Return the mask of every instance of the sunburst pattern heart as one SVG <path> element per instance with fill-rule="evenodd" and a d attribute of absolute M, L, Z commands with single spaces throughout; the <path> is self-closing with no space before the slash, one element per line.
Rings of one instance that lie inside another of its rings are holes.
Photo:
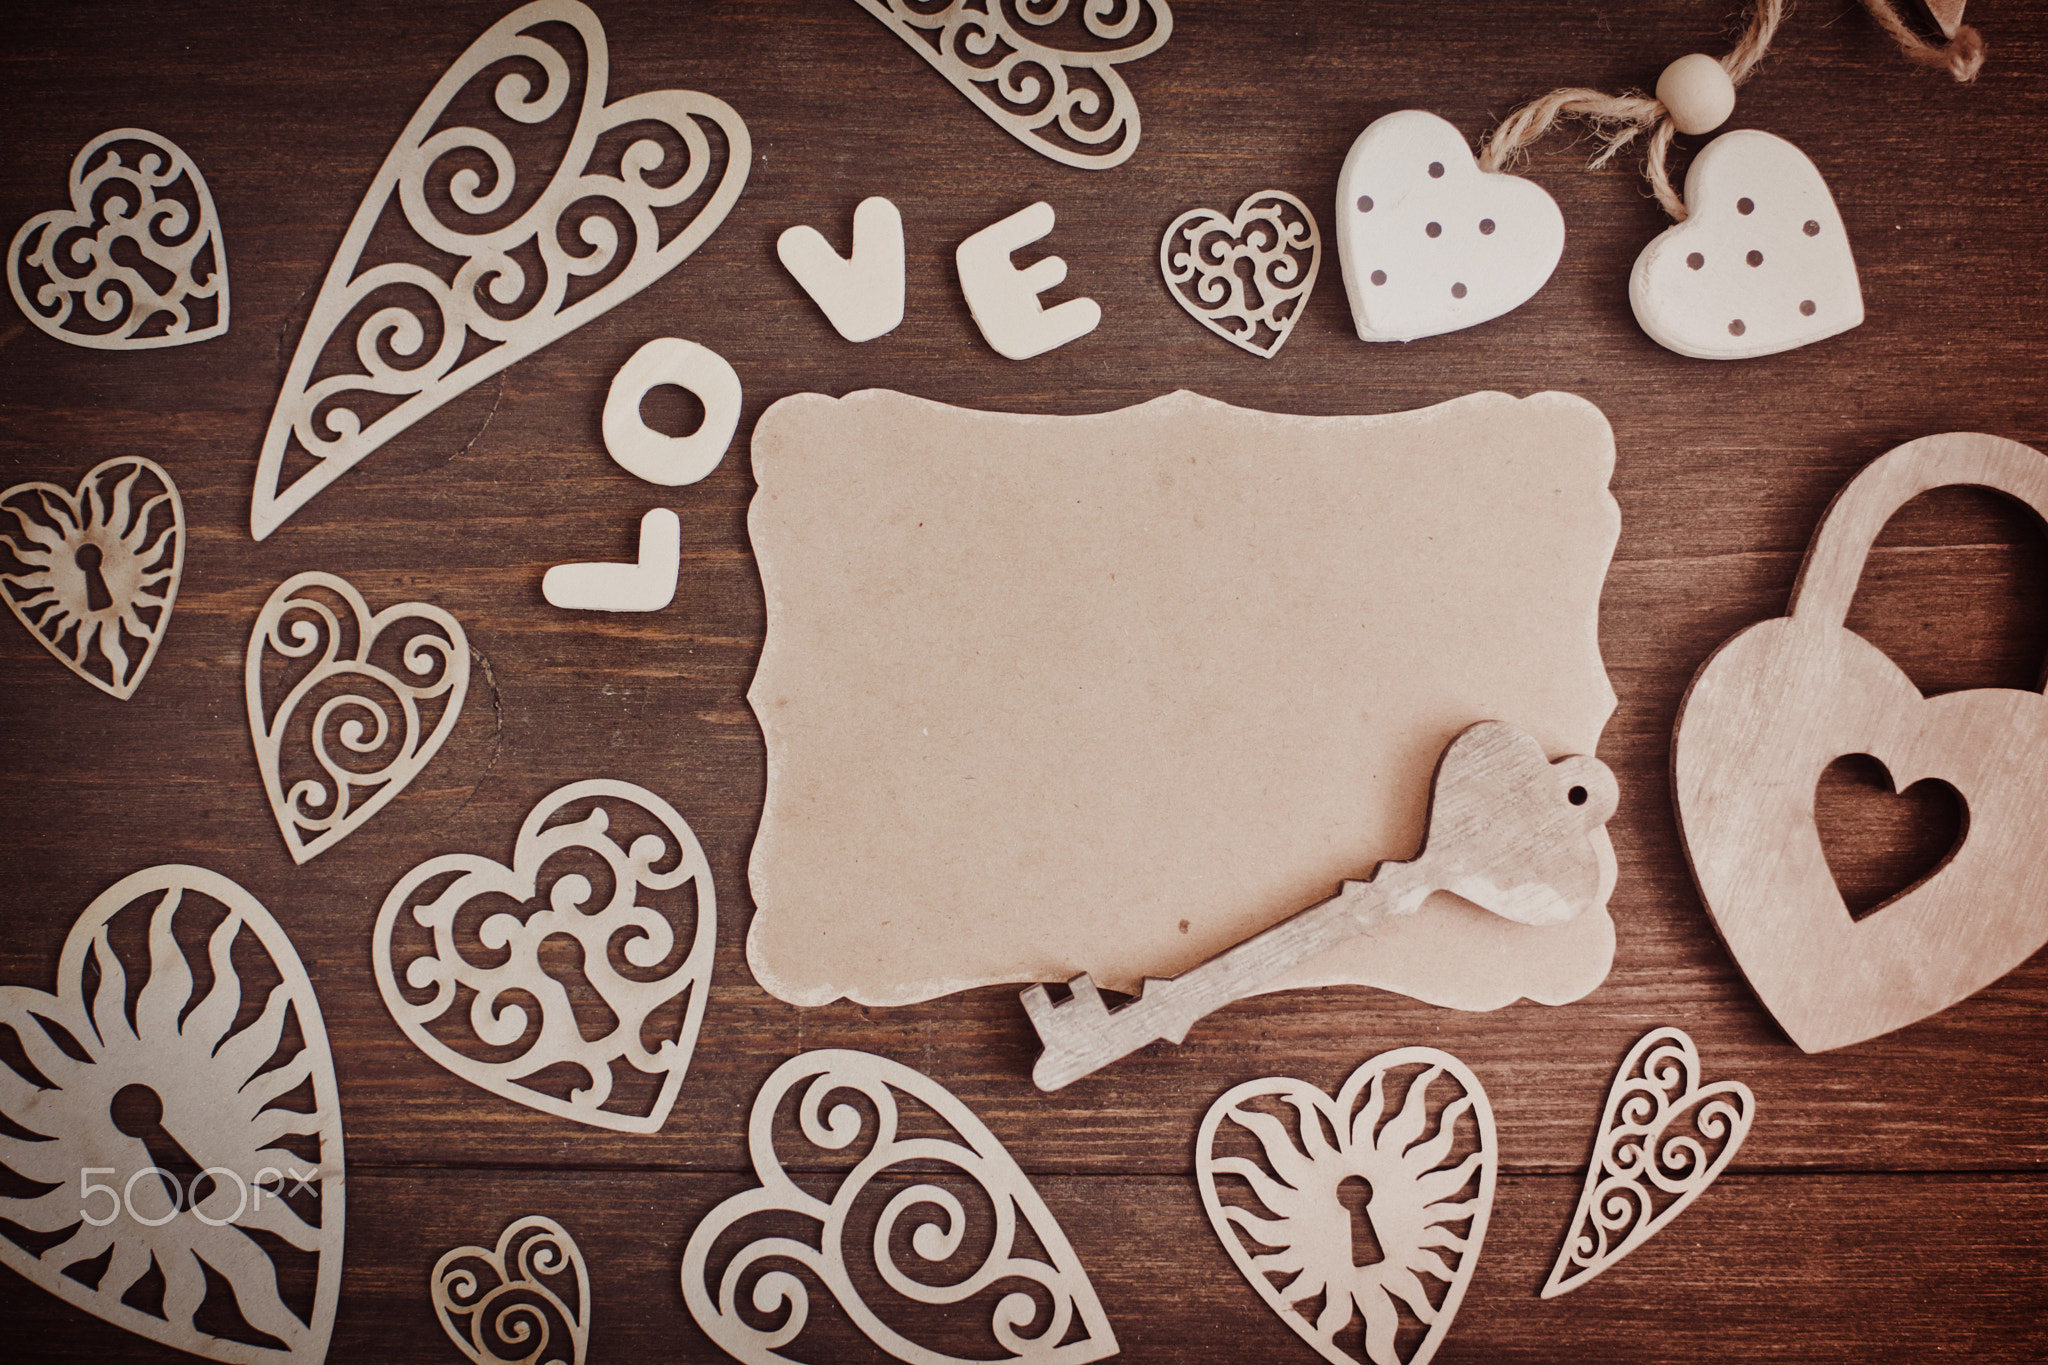
<path fill-rule="evenodd" d="M 323 1360 L 336 1311 L 344 1243 L 343 1137 L 333 1063 L 318 1003 L 292 943 L 264 907 L 233 881 L 206 869 L 168 864 L 131 874 L 98 896 L 74 925 L 60 953 L 55 995 L 23 986 L 0 986 L 0 1029 L 11 1031 L 26 1062 L 0 1066 L 0 1113 L 29 1137 L 0 1136 L 6 1166 L 27 1182 L 48 1182 L 39 1194 L 0 1197 L 0 1264 L 95 1316 L 178 1350 L 240 1365 Z M 314 1258 L 314 1284 L 304 1293 L 284 1287 L 270 1239 Z"/>
<path fill-rule="evenodd" d="M 663 1125 L 687 1070 L 705 1007 L 716 936 L 715 892 L 704 852 L 684 818 L 659 796 L 633 784 L 599 778 L 564 786 L 536 805 L 519 831 L 511 867 L 471 854 L 442 855 L 413 868 L 387 895 L 374 929 L 373 964 L 386 1007 L 411 1041 L 438 1064 L 489 1092 L 555 1116 L 622 1132 L 655 1132 Z M 613 1025 L 594 1038 L 582 1027 L 577 1002 L 594 994 Z M 504 897 L 516 905 L 480 920 L 467 910 L 479 899 Z M 575 945 L 573 955 L 548 948 L 550 938 Z M 549 1071 L 574 1077 L 551 1086 Z"/>
<path fill-rule="evenodd" d="M 17 230 L 8 255 L 8 283 L 21 310 L 41 331 L 70 344 L 94 349 L 135 350 L 184 345 L 224 334 L 229 324 L 228 280 L 221 227 L 211 192 L 192 158 L 167 138 L 138 128 L 119 128 L 93 139 L 76 155 L 70 175 L 71 208 L 38 214 Z"/>
<path fill-rule="evenodd" d="M 14 572 L 0 571 L 0 595 L 37 640 L 72 672 L 118 699 L 133 697 L 161 645 L 173 609 L 182 572 L 185 532 L 183 502 L 167 470 L 145 457 L 121 457 L 98 464 L 72 492 L 45 482 L 24 483 L 0 494 L 0 507 L 13 517 L 19 536 L 0 530 L 0 539 L 17 563 Z"/>
<path fill-rule="evenodd" d="M 1332 1097 L 1295 1078 L 1269 1078 L 1242 1083 L 1215 1101 L 1196 1137 L 1197 1178 L 1204 1206 L 1233 1263 L 1271 1309 L 1333 1365 L 1425 1365 L 1443 1342 L 1470 1282 L 1487 1228 L 1499 1161 L 1492 1111 L 1480 1082 L 1459 1060 L 1434 1048 L 1408 1046 L 1369 1059 Z M 1360 1265 L 1354 1258 L 1354 1222 L 1369 1223 L 1379 1258 Z M 1363 1340 L 1345 1340 L 1355 1314 L 1364 1320 Z M 1294 1111 L 1291 1122 L 1276 1110 L 1282 1102 Z"/>
<path fill-rule="evenodd" d="M 1080 1365 L 1116 1354 L 1118 1345 L 1090 1281 L 1058 1223 L 1013 1157 L 967 1106 L 927 1076 L 886 1058 L 857 1051 L 823 1050 L 803 1054 L 780 1066 L 759 1091 L 749 1121 L 749 1144 L 759 1185 L 717 1205 L 693 1231 L 683 1257 L 682 1289 L 691 1316 L 732 1357 L 752 1363 L 817 1359 L 815 1348 L 783 1354 L 802 1335 L 810 1314 L 810 1284 L 822 1284 L 848 1318 L 873 1342 L 897 1359 L 931 1365 L 1018 1360 L 1048 1365 Z M 871 1304 L 861 1295 L 876 1279 L 902 1301 L 950 1307 L 946 1342 L 912 1339 L 890 1324 L 904 1321 L 900 1301 Z M 799 1185 L 788 1169 L 844 1168 L 853 1163 L 828 1199 L 812 1194 L 814 1177 Z M 805 1151 L 786 1134 L 778 1146 L 778 1117 L 789 1109 Z M 802 1237 L 775 1235 L 793 1216 L 808 1224 Z M 873 1262 L 856 1266 L 849 1259 L 863 1244 L 872 1248 Z M 904 1265 L 909 1252 L 925 1264 Z"/>
<path fill-rule="evenodd" d="M 395 605 L 373 615 L 360 592 L 331 573 L 305 572 L 288 579 L 267 600 L 251 632 L 245 663 L 245 699 L 259 766 L 275 819 L 295 862 L 302 865 L 359 828 L 421 773 L 455 726 L 466 694 L 471 653 L 459 622 L 439 607 L 417 601 Z M 266 700 L 266 668 L 282 663 L 291 682 L 274 710 Z"/>
<path fill-rule="evenodd" d="M 602 24 L 579 0 L 537 0 L 507 15 L 476 41 L 441 78 L 401 134 L 363 200 L 321 288 L 273 411 L 260 456 L 251 516 L 252 534 L 263 540 L 305 503 L 386 441 L 483 380 L 601 315 L 676 268 L 721 225 L 745 186 L 752 152 L 745 123 L 724 101 L 694 91 L 659 90 L 607 104 L 608 50 Z M 506 139 L 524 146 L 522 126 L 558 126 L 578 88 L 566 150 L 532 191 Z M 491 104 L 508 122 L 500 129 L 448 125 L 450 107 L 493 69 L 501 70 Z M 380 219 L 402 215 L 424 250 L 387 259 L 364 255 Z M 635 138 L 607 166 L 598 153 L 634 124 L 660 128 L 685 159 L 677 168 L 660 140 Z M 659 215 L 674 215 L 706 186 L 717 158 L 706 125 L 723 138 L 723 169 L 687 222 L 665 233 Z M 581 82 L 575 80 L 558 31 L 547 25 L 573 27 L 587 62 Z M 354 356 L 354 367 L 328 373 L 321 362 L 331 349 Z M 458 262 L 451 280 L 440 261 Z"/>
<path fill-rule="evenodd" d="M 479 1365 L 585 1365 L 590 1333 L 591 1294 L 586 1263 L 573 1237 L 553 1219 L 536 1215 L 519 1219 L 505 1229 L 494 1249 L 468 1245 L 443 1254 L 429 1278 L 434 1309 L 445 1332 L 463 1354 Z"/>
<path fill-rule="evenodd" d="M 1664 1027 L 1645 1035 L 1630 1051 L 1616 1074 L 1599 1128 L 1585 1186 L 1564 1245 L 1540 1296 L 1549 1299 L 1582 1286 L 1664 1228 L 1721 1174 L 1746 1136 L 1756 1111 L 1753 1094 L 1742 1082 L 1703 1083 L 1699 1054 L 1690 1036 L 1678 1028 Z"/>
<path fill-rule="evenodd" d="M 1320 236 L 1313 215 L 1301 201 L 1284 191 L 1258 191 L 1241 202 L 1233 219 L 1207 207 L 1187 211 L 1172 223 L 1161 243 L 1160 264 L 1170 294 L 1192 316 L 1217 335 L 1265 359 L 1276 355 L 1297 323 L 1313 289 L 1320 261 Z"/>

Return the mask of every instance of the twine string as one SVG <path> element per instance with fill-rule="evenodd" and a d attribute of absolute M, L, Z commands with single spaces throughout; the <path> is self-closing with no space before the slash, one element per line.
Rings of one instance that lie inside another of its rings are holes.
<path fill-rule="evenodd" d="M 1878 24 L 1897 44 L 1910 61 L 1930 68 L 1947 70 L 1957 83 L 1973 82 L 1983 67 L 1988 48 L 1980 33 L 1970 25 L 1959 25 L 1953 37 L 1946 44 L 1938 45 L 1927 42 L 1911 29 L 1887 0 L 1863 0 L 1863 4 Z"/>

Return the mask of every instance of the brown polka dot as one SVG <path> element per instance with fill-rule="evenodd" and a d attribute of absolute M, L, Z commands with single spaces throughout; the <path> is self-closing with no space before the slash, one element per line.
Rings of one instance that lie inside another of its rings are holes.
<path fill-rule="evenodd" d="M 1374 206 L 1374 202 L 1370 196 L 1360 195 L 1356 201 L 1358 212 L 1370 212 Z"/>
<path fill-rule="evenodd" d="M 1439 179 L 1443 177 L 1445 173 L 1445 168 L 1441 162 L 1431 162 L 1428 168 L 1428 174 L 1434 179 Z"/>
<path fill-rule="evenodd" d="M 1427 237 L 1434 239 L 1441 236 L 1442 230 L 1440 223 L 1435 222 L 1431 222 L 1426 225 L 1425 230 Z"/>
<path fill-rule="evenodd" d="M 1370 276 L 1371 283 L 1377 286 L 1386 284 L 1387 276 L 1385 270 L 1374 270 Z"/>
<path fill-rule="evenodd" d="M 1738 337 L 1744 335 L 1746 328 L 1745 324 L 1741 319 L 1737 319 L 1730 322 L 1728 326 L 1728 331 L 1730 335 Z"/>
<path fill-rule="evenodd" d="M 1451 293 L 1454 298 L 1459 299 L 1466 298 L 1468 291 L 1466 286 L 1462 281 L 1451 285 Z"/>
<path fill-rule="evenodd" d="M 1814 220 L 1807 220 L 1803 226 L 1803 230 L 1804 234 L 1810 237 L 1817 236 L 1820 230 L 1820 225 Z"/>
<path fill-rule="evenodd" d="M 1751 214 L 1754 210 L 1754 202 L 1750 199 L 1745 197 L 1738 200 L 1736 207 L 1739 213 L 1745 215 Z"/>
<path fill-rule="evenodd" d="M 1695 252 L 1689 255 L 1686 262 L 1690 269 L 1697 271 L 1704 267 L 1704 258 L 1701 253 Z"/>
<path fill-rule="evenodd" d="M 1761 252 L 1757 250 L 1752 250 L 1747 253 L 1746 259 L 1747 264 L 1753 267 L 1759 267 L 1763 262 L 1763 256 Z"/>
<path fill-rule="evenodd" d="M 1481 220 L 1479 226 L 1479 230 L 1482 235 L 1490 235 L 1494 233 L 1496 229 L 1495 221 L 1489 218 Z"/>
<path fill-rule="evenodd" d="M 1810 317 L 1814 315 L 1816 311 L 1816 303 L 1812 300 L 1803 300 L 1800 305 L 1800 311 L 1802 315 Z"/>

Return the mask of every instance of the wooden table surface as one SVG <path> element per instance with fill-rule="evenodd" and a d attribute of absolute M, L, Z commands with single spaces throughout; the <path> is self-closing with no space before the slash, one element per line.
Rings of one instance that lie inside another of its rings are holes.
<path fill-rule="evenodd" d="M 1868 316 L 1861 328 L 1805 349 L 1742 363 L 1690 361 L 1651 343 L 1627 306 L 1629 266 L 1665 222 L 1627 156 L 1597 173 L 1570 131 L 1545 139 L 1527 166 L 1570 225 L 1562 266 L 1529 304 L 1492 324 L 1403 346 L 1356 340 L 1332 249 L 1293 339 L 1269 362 L 1217 341 L 1170 301 L 1156 272 L 1159 234 L 1184 209 L 1284 187 L 1327 219 L 1343 154 L 1368 121 L 1402 107 L 1434 110 L 1475 139 L 1520 101 L 1556 86 L 1645 87 L 1680 53 L 1728 50 L 1731 5 L 1669 0 L 1600 7 L 1541 0 L 1175 2 L 1171 43 L 1124 71 L 1144 114 L 1138 153 L 1108 173 L 1063 168 L 1011 140 L 850 0 L 600 0 L 615 95 L 673 86 L 718 94 L 745 117 L 756 158 L 729 221 L 673 274 L 396 437 L 261 544 L 248 536 L 250 492 L 265 424 L 325 268 L 389 145 L 443 70 L 509 3 L 240 3 L 16 7 L 0 24 L 1 229 L 62 203 L 67 165 L 88 138 L 120 125 L 154 129 L 193 155 L 217 197 L 233 285 L 232 330 L 200 345 L 130 354 L 59 345 L 8 308 L 0 319 L 0 479 L 71 484 L 103 458 L 147 454 L 176 475 L 190 516 L 188 566 L 166 643 L 138 695 L 123 704 L 73 679 L 16 625 L 0 627 L 0 837 L 10 889 L 0 980 L 48 989 L 68 926 L 114 880 L 153 863 L 201 863 L 248 887 L 288 930 L 316 986 L 333 1045 L 347 1134 L 348 1248 L 332 1360 L 452 1361 L 425 1292 L 437 1256 L 536 1211 L 560 1219 L 586 1250 L 594 1285 L 593 1359 L 719 1359 L 677 1290 L 682 1246 L 707 1209 L 753 1183 L 744 1137 L 752 1096 L 775 1066 L 811 1047 L 864 1048 L 921 1069 L 970 1104 L 1034 1179 L 1090 1274 L 1129 1361 L 1236 1362 L 1311 1358 L 1238 1276 L 1203 1217 L 1192 1172 L 1196 1123 L 1226 1087 L 1282 1073 L 1333 1089 L 1368 1055 L 1408 1043 L 1447 1048 L 1482 1077 L 1499 1118 L 1503 1174 L 1478 1274 L 1438 1361 L 2037 1360 L 2048 1354 L 2048 1095 L 2042 955 L 1940 1016 L 1857 1046 L 1809 1057 L 1775 1027 L 1714 935 L 1683 860 L 1669 790 L 1669 738 L 1685 684 L 1720 640 L 1782 610 L 1816 517 L 1855 469 L 1908 438 L 1971 429 L 2048 447 L 2040 323 L 2048 303 L 2047 15 L 2017 4 L 1971 8 L 1993 51 L 1974 87 L 1907 64 L 1852 2 L 1811 0 L 1795 9 L 1733 120 L 1790 138 L 1825 172 L 1854 244 Z M 1305 414 L 1401 412 L 1481 389 L 1582 394 L 1612 421 L 1622 533 L 1602 602 L 1600 640 L 1619 703 L 1598 750 L 1619 776 L 1617 954 L 1606 984 L 1576 1004 L 1467 1015 L 1356 987 L 1256 999 L 1053 1096 L 1029 1084 L 1035 1041 L 1010 987 L 899 1008 L 791 1008 L 756 987 L 742 953 L 767 752 L 745 696 L 764 637 L 764 602 L 747 538 L 748 442 L 760 413 L 784 395 L 871 387 L 1006 412 L 1101 413 L 1183 387 L 1246 407 Z M 505 857 L 524 813 L 559 784 L 596 775 L 638 782 L 672 801 L 704 843 L 719 893 L 718 955 L 699 1047 L 672 1114 L 658 1134 L 605 1133 L 508 1103 L 455 1079 L 407 1043 L 380 1002 L 367 949 L 375 910 L 401 873 L 444 851 Z M 460 725 L 423 777 L 356 835 L 302 868 L 292 865 L 264 801 L 241 700 L 242 653 L 258 608 L 284 577 L 315 567 L 346 575 L 376 604 L 422 597 L 461 619 L 480 665 Z M 2040 683 L 2048 561 L 2036 521 L 1989 493 L 1951 489 L 1914 502 L 1887 530 L 1850 619 L 1931 691 Z M 1711 1075 L 1747 1081 L 1760 1117 L 1728 1174 L 1667 1230 L 1589 1287 L 1552 1302 L 1535 1297 L 1570 1217 L 1612 1070 L 1642 1032 L 1668 1022 L 1692 1031 Z M 731 361 L 746 389 L 738 437 L 701 484 L 657 490 L 606 458 L 598 423 L 608 381 L 640 343 L 663 334 L 695 339 Z M 1021 364 L 983 344 L 955 282 L 952 249 L 970 233 L 1041 198 L 1059 213 L 1046 244 L 1104 315 L 1092 335 Z M 855 203 L 879 193 L 901 206 L 909 250 L 906 321 L 871 344 L 843 343 L 774 257 L 779 232 L 809 222 L 843 246 Z M 681 515 L 682 584 L 666 611 L 613 617 L 556 611 L 539 594 L 550 564 L 630 556 L 636 520 L 654 504 Z M 1831 783 L 1819 811 L 1846 886 L 1879 894 L 1929 856 L 1923 819 L 1867 787 Z M 0 1271 L 13 1359 L 152 1360 L 171 1356 Z M 935 1345 L 987 1355 L 986 1316 L 937 1323 Z M 816 1361 L 867 1359 L 861 1338 L 827 1323 Z"/>

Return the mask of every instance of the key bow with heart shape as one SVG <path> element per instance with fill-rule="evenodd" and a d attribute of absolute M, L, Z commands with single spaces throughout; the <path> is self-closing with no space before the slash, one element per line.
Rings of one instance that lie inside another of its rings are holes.
<path fill-rule="evenodd" d="M 1266 190 L 1245 197 L 1232 218 L 1208 207 L 1185 211 L 1169 227 L 1160 245 L 1160 266 L 1171 296 L 1206 328 L 1243 349 L 1268 360 L 1278 353 L 1298 321 L 1314 286 L 1320 262 L 1321 240 L 1313 214 L 1299 199 L 1283 191 Z"/>
<path fill-rule="evenodd" d="M 461 852 L 430 859 L 406 874 L 386 897 L 373 929 L 373 966 L 386 1007 L 409 1039 L 436 1063 L 489 1092 L 548 1114 L 612 1131 L 650 1133 L 661 1129 L 685 1076 L 705 1009 L 716 934 L 715 890 L 706 857 L 687 821 L 664 799 L 631 783 L 597 778 L 562 786 L 532 809 L 519 832 L 511 866 Z M 595 1039 L 585 1033 L 576 1002 L 594 993 L 614 1025 Z M 509 899 L 521 914 L 499 910 L 478 922 L 471 908 L 481 898 Z M 649 1020 L 686 996 L 683 1007 L 655 1042 Z M 577 1076 L 566 1093 L 540 1076 L 558 1067 Z M 573 940 L 581 966 L 548 948 L 549 939 Z M 622 1072 L 630 1084 L 614 1096 Z"/>
<path fill-rule="evenodd" d="M 1906 1026 L 1965 999 L 2017 966 L 2048 941 L 2048 701 L 2040 692 L 1989 687 L 1925 697 L 1895 662 L 1843 624 L 1871 546 L 1890 516 L 1921 492 L 1953 484 L 1982 486 L 2010 495 L 2048 518 L 2048 459 L 2029 447 L 1985 434 L 1951 433 L 1911 441 L 1874 460 L 1843 488 L 1822 518 L 1793 591 L 1788 615 L 1752 625 L 1722 644 L 1695 676 L 1680 710 L 1673 742 L 1674 790 L 1685 851 L 1702 899 L 1736 963 L 1788 1036 L 1809 1053 L 1845 1046 Z M 1830 762 L 1858 753 L 1883 763 L 1900 791 L 1930 776 L 1948 782 L 1968 805 L 1963 840 L 1933 873 L 1860 921 L 1852 917 L 1826 860 L 1815 817 L 1816 787 Z"/>
<path fill-rule="evenodd" d="M 476 1365 L 584 1365 L 588 1351 L 592 1300 L 586 1263 L 573 1237 L 557 1221 L 533 1214 L 506 1226 L 494 1249 L 468 1245 L 446 1252 L 435 1265 L 429 1281 L 434 1310 L 449 1339 Z M 567 1340 L 558 1345 L 554 1328 Z"/>
<path fill-rule="evenodd" d="M 607 104 L 608 50 L 603 26 L 580 0 L 534 0 L 493 25 L 444 74 L 399 137 L 355 215 L 308 319 L 264 436 L 251 513 L 251 534 L 262 541 L 309 500 L 388 440 L 473 386 L 608 311 L 680 265 L 724 222 L 744 187 L 752 154 L 745 123 L 723 100 L 693 91 L 659 89 Z M 490 69 L 517 61 L 495 84 L 492 105 L 508 122 L 505 133 L 560 120 L 579 86 L 567 147 L 535 191 L 526 187 L 506 141 L 488 128 L 447 125 L 451 105 Z M 425 247 L 422 258 L 366 256 L 379 221 L 396 214 Z M 674 214 L 706 188 L 716 158 L 705 124 L 724 138 L 723 169 L 687 222 L 666 234 L 656 214 Z M 651 137 L 637 138 L 613 155 L 609 135 L 636 125 L 658 126 L 683 149 L 684 165 L 672 169 L 670 151 Z M 556 37 L 534 31 L 552 23 L 574 27 L 588 61 L 579 83 Z M 323 366 L 330 350 L 353 354 L 356 368 Z M 443 164 L 452 168 L 444 186 L 432 179 Z M 470 164 L 479 158 L 493 169 L 487 179 Z M 458 262 L 452 280 L 443 277 L 448 256 Z M 537 64 L 543 82 L 536 93 L 530 72 Z"/>

